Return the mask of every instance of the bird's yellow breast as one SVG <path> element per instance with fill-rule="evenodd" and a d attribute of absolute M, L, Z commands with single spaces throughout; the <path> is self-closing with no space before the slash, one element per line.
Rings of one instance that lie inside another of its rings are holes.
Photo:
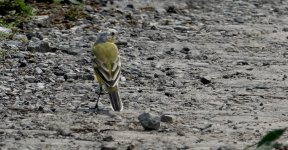
<path fill-rule="evenodd" d="M 114 43 L 110 42 L 106 42 L 102 43 L 96 44 L 93 46 L 93 52 L 92 50 L 93 55 L 95 55 L 99 61 L 103 62 L 104 63 L 111 63 L 115 62 L 118 58 L 119 53 L 118 50 L 117 46 Z"/>

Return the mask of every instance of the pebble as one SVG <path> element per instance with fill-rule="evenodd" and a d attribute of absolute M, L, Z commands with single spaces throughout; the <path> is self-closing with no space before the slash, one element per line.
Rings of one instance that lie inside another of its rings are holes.
<path fill-rule="evenodd" d="M 241 17 L 235 17 L 234 20 L 235 22 L 240 23 L 244 23 L 245 22 L 243 18 Z"/>
<path fill-rule="evenodd" d="M 175 121 L 175 116 L 171 115 L 162 115 L 161 117 L 161 121 L 164 122 L 171 123 Z"/>
<path fill-rule="evenodd" d="M 43 53 L 47 52 L 50 52 L 51 49 L 48 42 L 44 41 L 40 41 L 30 40 L 27 47 L 27 50 L 34 52 L 45 52 Z"/>
<path fill-rule="evenodd" d="M 113 138 L 112 136 L 106 136 L 108 137 L 104 137 L 103 140 L 104 141 L 110 142 L 115 140 Z"/>
<path fill-rule="evenodd" d="M 22 34 L 15 34 L 13 37 L 14 40 L 27 41 L 28 41 L 28 39 L 26 35 Z"/>
<path fill-rule="evenodd" d="M 37 74 L 42 74 L 44 72 L 38 67 L 36 67 L 35 70 Z"/>
<path fill-rule="evenodd" d="M 19 60 L 19 64 L 20 62 L 19 67 L 26 67 L 27 65 L 27 61 L 25 60 Z"/>
<path fill-rule="evenodd" d="M 67 127 L 59 127 L 57 130 L 58 134 L 62 135 L 63 136 L 70 136 L 72 134 L 69 128 Z"/>
<path fill-rule="evenodd" d="M 188 54 L 190 50 L 188 47 L 185 47 L 181 50 L 180 51 L 181 53 Z"/>
<path fill-rule="evenodd" d="M 49 17 L 49 15 L 43 15 L 39 16 L 34 16 L 33 18 L 35 22 L 38 26 L 41 26 L 46 27 L 48 23 Z"/>
<path fill-rule="evenodd" d="M 17 50 L 19 46 L 20 47 L 22 44 L 22 42 L 15 40 L 8 40 L 10 41 L 6 41 L 5 43 L 8 48 L 9 46 L 9 49 Z"/>
<path fill-rule="evenodd" d="M 168 6 L 167 10 L 166 8 L 167 13 L 177 13 L 177 8 L 174 6 Z"/>
<path fill-rule="evenodd" d="M 177 25 L 177 26 L 172 27 L 176 30 L 182 31 L 182 32 L 191 30 L 189 27 Z"/>
<path fill-rule="evenodd" d="M 206 84 L 210 84 L 211 83 L 211 79 L 207 77 L 201 77 L 200 80 L 201 83 Z"/>
<path fill-rule="evenodd" d="M 282 31 L 287 32 L 288 32 L 288 27 L 285 27 L 285 29 L 284 27 Z"/>
<path fill-rule="evenodd" d="M 119 145 L 115 142 L 106 142 L 102 144 L 101 150 L 116 150 L 118 146 Z"/>
<path fill-rule="evenodd" d="M 222 145 L 218 147 L 217 150 L 236 150 L 236 148 L 229 145 Z"/>
<path fill-rule="evenodd" d="M 120 77 L 120 81 L 125 82 L 126 80 L 126 78 L 122 76 Z"/>
<path fill-rule="evenodd" d="M 77 48 L 70 48 L 68 49 L 63 49 L 62 52 L 70 55 L 74 55 L 74 56 L 79 54 L 84 50 Z"/>
<path fill-rule="evenodd" d="M 2 27 L 0 27 L 0 32 L 7 34 L 11 34 L 12 32 L 12 30 L 8 28 Z"/>
<path fill-rule="evenodd" d="M 177 135 L 181 136 L 185 136 L 185 133 L 182 131 L 177 131 Z"/>
<path fill-rule="evenodd" d="M 14 58 L 24 58 L 25 56 L 26 55 L 22 52 L 18 52 L 12 55 Z"/>
<path fill-rule="evenodd" d="M 150 113 L 141 113 L 143 114 L 139 115 L 138 119 L 145 130 L 158 130 L 160 127 L 160 117 L 152 114 Z"/>
<path fill-rule="evenodd" d="M 26 37 L 30 40 L 35 40 L 35 41 L 42 40 L 43 38 L 42 34 L 41 34 L 37 32 L 28 32 L 26 35 Z M 36 38 L 36 40 L 34 39 Z"/>
<path fill-rule="evenodd" d="M 45 87 L 45 83 L 37 83 L 37 87 L 40 89 L 44 89 Z"/>
<path fill-rule="evenodd" d="M 171 92 L 167 92 L 169 91 L 163 93 L 165 94 L 165 95 L 169 97 L 174 97 L 175 94 Z"/>
<path fill-rule="evenodd" d="M 77 74 L 72 72 L 68 73 L 67 72 L 64 76 L 64 78 L 66 81 L 71 80 L 77 80 L 78 78 Z"/>

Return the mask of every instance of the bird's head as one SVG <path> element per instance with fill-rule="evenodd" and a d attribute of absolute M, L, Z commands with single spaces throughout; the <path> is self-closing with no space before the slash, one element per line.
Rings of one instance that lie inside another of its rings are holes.
<path fill-rule="evenodd" d="M 110 29 L 104 32 L 100 32 L 98 35 L 97 39 L 96 44 L 107 42 L 111 42 L 113 43 L 115 42 L 115 38 L 117 31 L 113 29 Z"/>

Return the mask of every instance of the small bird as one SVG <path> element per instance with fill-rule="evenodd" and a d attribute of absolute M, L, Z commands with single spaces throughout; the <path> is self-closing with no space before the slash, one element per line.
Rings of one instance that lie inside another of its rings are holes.
<path fill-rule="evenodd" d="M 116 30 L 111 29 L 106 32 L 103 32 L 99 33 L 98 37 L 95 43 L 92 48 L 92 60 L 95 76 L 100 85 L 99 95 L 98 99 L 96 103 L 95 109 L 98 109 L 98 103 L 102 90 L 102 86 L 104 86 L 105 90 L 108 94 L 110 98 L 111 103 L 113 111 L 119 111 L 123 110 L 123 105 L 119 95 L 119 91 L 118 82 L 120 77 L 121 69 L 121 64 L 119 52 L 117 46 L 113 43 L 115 43 L 115 38 Z"/>

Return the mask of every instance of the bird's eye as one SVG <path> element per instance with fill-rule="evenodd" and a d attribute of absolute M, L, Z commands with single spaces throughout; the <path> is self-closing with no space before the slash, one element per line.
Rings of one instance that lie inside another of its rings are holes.
<path fill-rule="evenodd" d="M 111 35 L 114 36 L 115 34 L 115 32 L 111 32 Z"/>

